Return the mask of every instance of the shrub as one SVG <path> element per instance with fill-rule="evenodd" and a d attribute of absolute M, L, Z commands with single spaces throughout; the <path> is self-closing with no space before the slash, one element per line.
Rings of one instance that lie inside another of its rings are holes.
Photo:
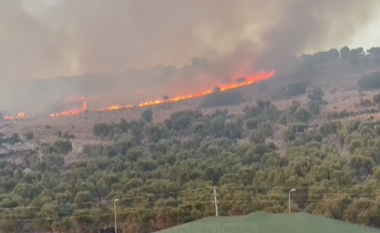
<path fill-rule="evenodd" d="M 287 97 L 292 97 L 300 95 L 306 94 L 307 89 L 310 85 L 310 81 L 300 81 L 293 84 L 289 84 L 286 93 Z"/>
<path fill-rule="evenodd" d="M 24 135 L 25 137 L 25 138 L 29 140 L 33 140 L 34 138 L 34 133 L 31 131 L 27 131 L 27 133 L 26 131 Z"/>
<path fill-rule="evenodd" d="M 358 85 L 360 89 L 364 90 L 368 90 L 379 89 L 380 87 L 380 72 L 375 72 L 368 75 L 363 76 L 358 82 Z"/>
<path fill-rule="evenodd" d="M 243 99 L 241 93 L 237 90 L 233 90 L 231 91 L 222 92 L 216 91 L 212 94 L 203 98 L 200 104 L 200 107 L 213 107 L 222 106 L 237 105 L 241 103 L 242 103 Z"/>

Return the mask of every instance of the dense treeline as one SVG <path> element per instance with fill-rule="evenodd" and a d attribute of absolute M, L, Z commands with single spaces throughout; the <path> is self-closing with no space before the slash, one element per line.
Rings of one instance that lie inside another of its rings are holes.
<path fill-rule="evenodd" d="M 338 60 L 349 61 L 351 65 L 357 67 L 361 65 L 360 58 L 365 55 L 371 55 L 372 59 L 375 64 L 380 65 L 380 47 L 373 47 L 365 52 L 362 47 L 356 48 L 350 48 L 344 45 L 339 51 L 336 49 L 331 49 L 328 51 L 323 51 L 312 54 L 305 54 L 299 57 L 302 65 L 307 68 L 312 68 L 318 65 L 334 62 Z"/>
<path fill-rule="evenodd" d="M 102 227 L 113 225 L 113 200 L 117 198 L 118 222 L 124 232 L 150 232 L 215 214 L 212 199 L 213 186 L 217 186 L 220 215 L 238 215 L 260 210 L 271 212 L 286 212 L 288 207 L 288 192 L 292 187 L 298 190 L 292 194 L 292 211 L 303 211 L 371 226 L 379 227 L 380 196 L 378 187 L 380 182 L 380 122 L 347 122 L 333 121 L 316 126 L 309 123 L 319 112 L 319 108 L 323 105 L 323 91 L 314 87 L 309 94 L 310 101 L 305 107 L 296 102 L 287 109 L 280 111 L 268 100 L 258 100 L 254 106 L 246 107 L 241 115 L 233 115 L 225 111 L 216 111 L 210 115 L 205 115 L 198 111 L 182 111 L 173 114 L 162 123 L 152 123 L 152 110 L 145 110 L 140 120 L 95 124 L 93 134 L 104 140 L 104 144 L 88 145 L 83 148 L 82 155 L 85 161 L 67 165 L 64 156 L 73 149 L 69 138 L 61 139 L 53 144 L 45 145 L 38 151 L 27 151 L 14 155 L 17 159 L 0 161 L 0 232 L 24 232 L 30 230 L 64 232 L 93 232 Z"/>

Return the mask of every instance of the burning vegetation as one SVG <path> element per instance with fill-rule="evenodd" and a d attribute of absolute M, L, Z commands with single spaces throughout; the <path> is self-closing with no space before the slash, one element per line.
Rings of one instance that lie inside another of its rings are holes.
<path fill-rule="evenodd" d="M 234 83 L 226 84 L 217 86 L 218 91 L 210 90 L 194 94 L 179 96 L 172 98 L 165 95 L 162 99 L 144 102 L 136 105 L 124 105 L 116 104 L 103 109 L 96 109 L 91 111 L 100 112 L 108 112 L 112 111 L 153 106 L 161 105 L 165 103 L 174 103 L 198 98 L 207 97 L 201 104 L 202 107 L 211 106 L 219 105 L 216 103 L 222 102 L 228 105 L 232 104 L 236 104 L 236 101 L 240 102 L 241 98 L 240 93 L 235 91 L 240 88 L 258 83 L 258 82 L 266 80 L 271 78 L 275 75 L 275 71 L 267 72 L 262 71 L 254 75 L 249 77 L 245 77 L 236 79 Z M 75 107 L 79 102 L 83 103 L 82 104 L 81 108 L 77 107 L 72 108 L 72 109 L 60 112 L 60 113 L 51 114 L 50 117 L 55 117 L 70 116 L 82 114 L 88 111 L 87 106 L 87 101 L 100 99 L 98 96 L 94 96 L 87 98 L 83 97 L 79 98 L 73 98 L 68 101 L 70 103 L 74 103 Z M 7 121 L 11 120 L 22 119 L 26 117 L 24 113 L 21 113 L 14 117 L 10 116 L 4 116 L 3 119 Z M 65 104 L 61 104 L 60 107 L 65 107 Z"/>

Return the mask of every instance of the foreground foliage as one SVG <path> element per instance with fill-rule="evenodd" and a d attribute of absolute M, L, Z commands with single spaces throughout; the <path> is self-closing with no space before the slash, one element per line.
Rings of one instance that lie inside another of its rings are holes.
<path fill-rule="evenodd" d="M 291 195 L 293 211 L 304 211 L 361 224 L 378 227 L 377 217 L 380 210 L 380 195 L 378 187 L 380 180 L 380 122 L 347 122 L 333 121 L 315 127 L 308 123 L 319 111 L 322 93 L 318 90 L 310 94 L 311 102 L 305 107 L 296 102 L 288 109 L 280 112 L 271 102 L 259 100 L 255 106 L 245 108 L 242 115 L 232 115 L 227 112 L 217 111 L 211 115 L 204 115 L 198 111 L 185 111 L 176 113 L 162 123 L 152 123 L 152 111 L 143 112 L 142 119 L 129 122 L 122 120 L 118 123 L 102 123 L 94 126 L 94 134 L 107 142 L 103 145 L 86 145 L 83 150 L 86 161 L 70 165 L 65 164 L 65 155 L 73 149 L 69 139 L 61 140 L 51 145 L 46 145 L 39 151 L 27 151 L 13 156 L 18 160 L 1 160 L 0 165 L 0 232 L 22 232 L 32 229 L 43 231 L 72 232 L 93 232 L 101 227 L 113 224 L 113 200 L 117 198 L 118 222 L 124 232 L 150 232 L 215 214 L 213 199 L 213 186 L 217 186 L 220 215 L 237 215 L 246 214 L 259 210 L 277 213 L 288 212 L 288 192 L 292 187 L 298 190 Z"/>

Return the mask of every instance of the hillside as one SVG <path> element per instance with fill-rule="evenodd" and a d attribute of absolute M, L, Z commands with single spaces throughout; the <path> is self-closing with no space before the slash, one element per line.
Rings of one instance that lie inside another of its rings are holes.
<path fill-rule="evenodd" d="M 360 224 L 379 228 L 380 198 L 379 188 L 380 180 L 380 94 L 380 70 L 373 58 L 367 55 L 354 60 L 340 60 L 318 63 L 298 77 L 288 76 L 280 72 L 278 76 L 255 85 L 224 93 L 216 92 L 208 97 L 153 107 L 98 113 L 88 112 L 75 116 L 55 118 L 41 117 L 0 123 L 0 232 L 23 232 L 35 230 L 42 232 L 95 232 L 102 227 L 112 226 L 114 222 L 114 199 L 120 199 L 117 203 L 117 223 L 122 232 L 151 232 L 194 220 L 215 215 L 212 187 L 216 187 L 219 215 L 243 215 L 259 210 L 276 213 L 288 212 L 288 190 L 295 188 L 291 195 L 291 208 L 293 212 L 304 211 Z"/>

